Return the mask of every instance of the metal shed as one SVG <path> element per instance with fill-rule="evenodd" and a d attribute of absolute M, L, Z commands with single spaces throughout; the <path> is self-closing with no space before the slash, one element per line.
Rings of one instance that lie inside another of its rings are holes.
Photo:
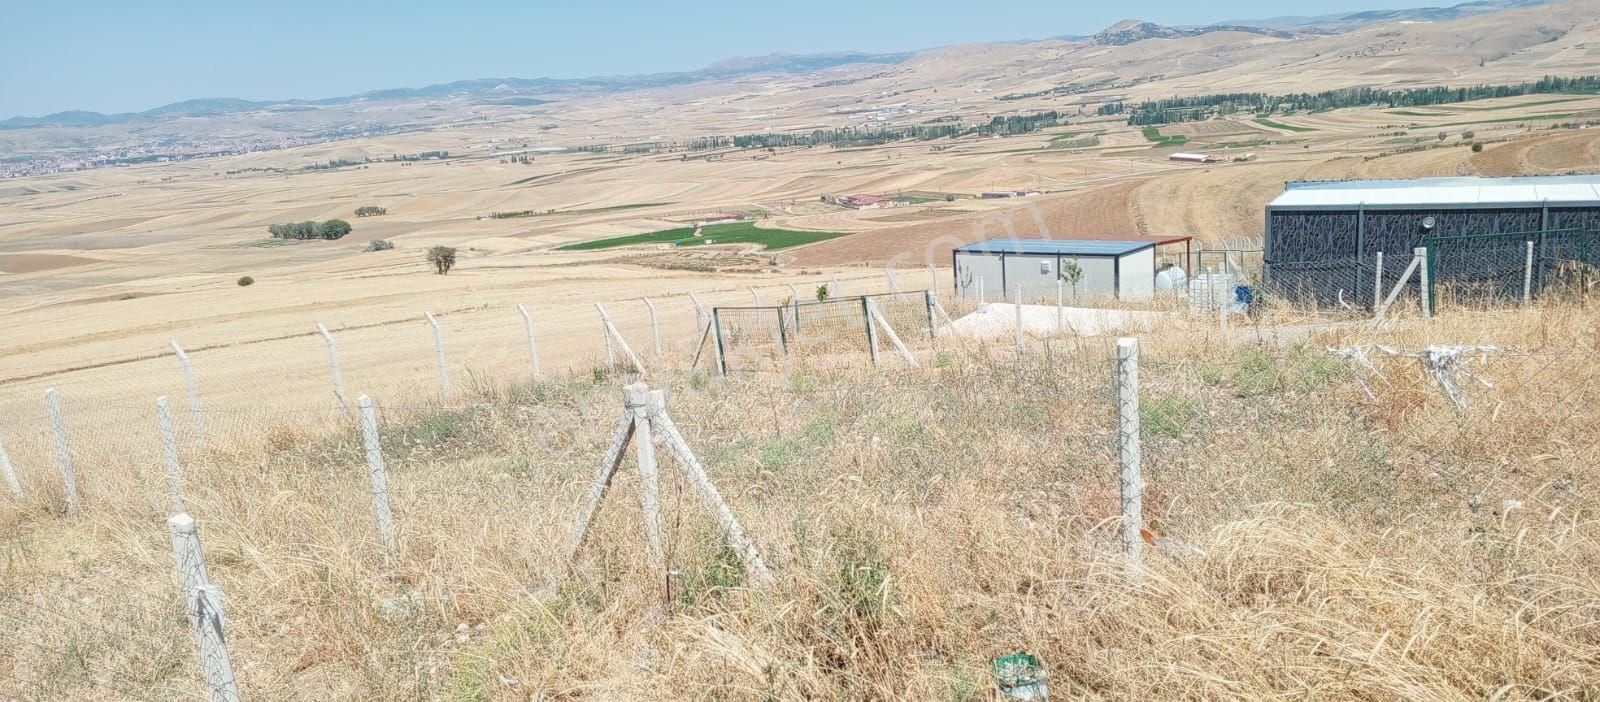
<path fill-rule="evenodd" d="M 1574 259 L 1585 238 L 1580 232 L 1600 229 L 1600 175 L 1571 176 L 1462 177 L 1324 182 L 1291 182 L 1266 208 L 1265 265 L 1267 287 L 1277 293 L 1330 305 L 1336 301 L 1372 306 L 1377 274 L 1377 252 L 1384 252 L 1382 279 L 1394 281 L 1409 263 L 1412 250 L 1432 241 L 1489 234 L 1534 233 L 1540 258 Z M 1521 268 L 1524 245 L 1520 240 L 1503 247 L 1507 267 Z M 1447 280 L 1453 273 L 1447 266 L 1431 273 Z"/>
<path fill-rule="evenodd" d="M 1058 278 L 1064 264 L 1071 260 L 1082 271 L 1075 287 L 1075 297 L 1145 300 L 1153 297 L 1156 263 L 1155 249 L 1160 244 L 1187 240 L 1186 236 L 1169 240 L 1103 240 L 995 239 L 963 245 L 952 252 L 956 292 L 959 297 L 997 299 L 1010 295 L 1016 286 L 1021 285 L 1024 300 L 1055 299 Z"/>

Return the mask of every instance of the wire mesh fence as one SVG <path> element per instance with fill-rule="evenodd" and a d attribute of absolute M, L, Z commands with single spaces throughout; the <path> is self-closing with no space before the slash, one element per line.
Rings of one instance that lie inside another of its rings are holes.
<path fill-rule="evenodd" d="M 932 336 L 936 324 L 932 292 L 920 290 L 808 301 L 793 300 L 781 306 L 715 307 L 708 342 L 714 344 L 720 373 L 775 369 L 787 358 L 805 356 L 817 362 L 827 359 L 844 366 L 876 361 L 879 353 L 888 353 L 891 345 L 920 344 Z"/>
<path fill-rule="evenodd" d="M 1547 230 L 1540 231 L 1429 238 L 1426 243 L 1431 302 L 1436 309 L 1441 305 L 1480 309 L 1526 303 L 1552 295 L 1569 295 L 1587 290 L 1595 279 L 1596 266 L 1600 263 L 1600 232 L 1580 230 Z"/>

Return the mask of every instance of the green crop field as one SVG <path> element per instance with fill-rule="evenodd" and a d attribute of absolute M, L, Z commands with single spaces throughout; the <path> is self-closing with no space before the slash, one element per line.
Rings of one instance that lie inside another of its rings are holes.
<path fill-rule="evenodd" d="M 703 238 L 718 243 L 754 243 L 763 245 L 767 250 L 777 250 L 843 236 L 844 232 L 803 231 L 756 227 L 753 222 L 732 222 L 705 226 L 702 230 Z M 592 250 L 651 243 L 677 243 L 684 246 L 699 245 L 699 241 L 693 239 L 694 230 L 691 226 L 673 229 L 581 242 L 560 247 L 556 250 Z"/>
<path fill-rule="evenodd" d="M 1287 130 L 1295 132 L 1302 132 L 1319 131 L 1314 128 L 1288 124 L 1276 121 L 1263 117 L 1258 117 L 1253 120 L 1257 123 L 1268 127 Z"/>
<path fill-rule="evenodd" d="M 1177 146 L 1185 144 L 1190 140 L 1186 135 L 1162 135 L 1158 126 L 1148 126 L 1143 129 L 1143 136 L 1148 140 L 1156 143 L 1156 146 Z"/>

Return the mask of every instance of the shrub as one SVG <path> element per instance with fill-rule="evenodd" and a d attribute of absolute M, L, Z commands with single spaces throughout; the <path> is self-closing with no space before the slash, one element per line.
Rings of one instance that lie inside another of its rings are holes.
<path fill-rule="evenodd" d="M 378 216 L 387 214 L 386 208 L 377 206 L 362 206 L 355 209 L 355 215 L 359 217 Z"/>
<path fill-rule="evenodd" d="M 1483 151 L 1484 145 L 1482 142 L 1474 142 L 1471 146 L 1471 151 L 1475 153 L 1479 153 Z"/>
<path fill-rule="evenodd" d="M 375 239 L 370 242 L 368 249 L 370 251 L 382 251 L 391 250 L 395 247 L 390 241 L 382 239 Z"/>
<path fill-rule="evenodd" d="M 816 300 L 820 302 L 825 301 L 829 298 L 829 288 L 828 284 L 822 284 L 817 287 L 815 294 Z"/>
<path fill-rule="evenodd" d="M 251 276 L 241 276 L 237 281 L 237 286 L 244 287 L 252 285 L 255 282 Z"/>
<path fill-rule="evenodd" d="M 1471 140 L 1475 137 L 1475 133 L 1471 130 L 1462 132 L 1461 137 L 1462 140 L 1467 141 Z"/>
<path fill-rule="evenodd" d="M 338 239 L 348 234 L 353 229 L 347 221 L 336 219 L 332 219 L 319 223 L 311 221 L 268 225 L 269 234 L 275 238 L 303 240 L 316 239 L 324 239 L 331 240 Z"/>
<path fill-rule="evenodd" d="M 447 274 L 454 265 L 456 261 L 456 249 L 444 246 L 433 246 L 428 253 L 428 260 L 435 268 L 437 273 L 441 275 Z"/>

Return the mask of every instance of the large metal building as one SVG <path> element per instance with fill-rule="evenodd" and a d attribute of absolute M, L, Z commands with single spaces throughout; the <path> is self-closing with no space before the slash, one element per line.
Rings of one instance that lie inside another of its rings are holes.
<path fill-rule="evenodd" d="M 1333 305 L 1337 301 L 1366 306 L 1373 305 L 1378 253 L 1383 252 L 1383 280 L 1395 281 L 1408 265 L 1414 249 L 1432 242 L 1457 255 L 1441 259 L 1431 274 L 1440 280 L 1476 276 L 1489 278 L 1492 285 L 1519 285 L 1528 243 L 1534 242 L 1542 274 L 1552 261 L 1593 261 L 1600 253 L 1587 251 L 1591 232 L 1600 229 L 1600 175 L 1487 178 L 1463 177 L 1325 182 L 1293 182 L 1266 207 L 1265 264 L 1267 289 L 1293 298 Z M 1495 234 L 1507 236 L 1474 238 L 1467 247 L 1468 238 Z"/>

